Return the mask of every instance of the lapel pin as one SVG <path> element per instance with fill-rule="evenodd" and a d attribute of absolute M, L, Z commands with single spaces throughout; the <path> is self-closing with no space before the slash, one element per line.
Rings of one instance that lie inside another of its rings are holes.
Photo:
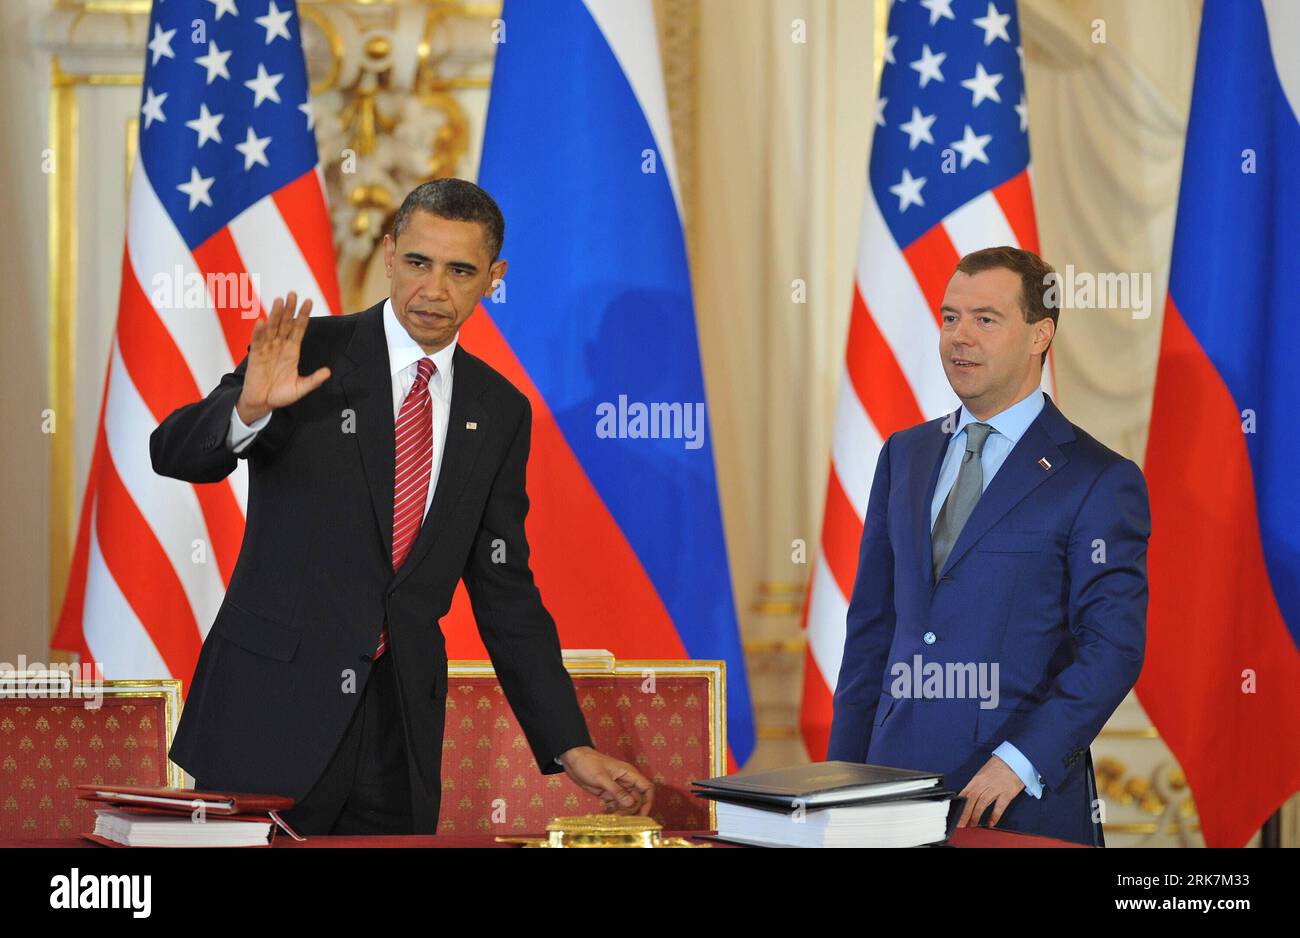
<path fill-rule="evenodd" d="M 466 423 L 466 429 L 471 431 L 476 430 L 478 425 L 476 422 L 471 421 Z"/>
<path fill-rule="evenodd" d="M 1048 459 L 1043 457 L 1038 460 L 1039 466 L 1046 471 L 1051 469 L 1052 465 Z"/>

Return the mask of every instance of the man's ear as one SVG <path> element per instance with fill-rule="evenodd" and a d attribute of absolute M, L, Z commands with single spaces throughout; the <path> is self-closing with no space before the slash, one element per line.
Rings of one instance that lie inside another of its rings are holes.
<path fill-rule="evenodd" d="M 1040 347 L 1035 348 L 1035 353 L 1040 353 L 1046 350 L 1050 345 L 1054 337 L 1055 329 L 1055 323 L 1050 317 L 1046 317 L 1035 324 L 1035 345 Z"/>
<path fill-rule="evenodd" d="M 395 242 L 389 233 L 385 233 L 383 243 L 384 259 L 387 275 L 391 280 L 393 269 L 393 263 L 395 252 Z"/>
<path fill-rule="evenodd" d="M 504 279 L 507 268 L 507 261 L 503 258 L 493 263 L 490 268 L 490 275 L 489 282 L 483 294 L 484 297 L 490 297 L 495 290 L 498 282 Z"/>

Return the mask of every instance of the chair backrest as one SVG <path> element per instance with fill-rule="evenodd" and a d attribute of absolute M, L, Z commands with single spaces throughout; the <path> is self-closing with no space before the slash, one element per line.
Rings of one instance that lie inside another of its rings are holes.
<path fill-rule="evenodd" d="M 73 837 L 94 828 L 93 806 L 76 798 L 77 784 L 185 785 L 184 772 L 167 758 L 181 707 L 181 681 L 104 680 L 83 686 L 52 678 L 58 672 L 17 672 L 0 675 L 0 839 L 44 839 Z M 726 773 L 725 661 L 616 660 L 609 652 L 565 652 L 565 660 L 596 748 L 634 764 L 656 784 L 652 815 L 667 830 L 714 830 L 713 804 L 691 796 L 689 781 Z M 450 664 L 443 760 L 439 833 L 540 833 L 554 816 L 603 813 L 600 799 L 581 790 L 565 774 L 541 775 L 489 661 L 455 661 Z"/>
<path fill-rule="evenodd" d="M 656 784 L 652 816 L 667 830 L 714 830 L 713 804 L 690 795 L 689 781 L 726 773 L 725 661 L 616 661 L 609 652 L 565 652 L 565 660 L 596 748 L 634 765 Z M 498 832 L 504 835 L 541 832 L 553 817 L 604 813 L 600 799 L 583 791 L 564 774 L 541 775 L 489 661 L 454 661 L 450 664 L 438 833 Z"/>
<path fill-rule="evenodd" d="M 107 680 L 85 684 L 72 683 L 67 672 L 16 671 L 0 674 L 0 839 L 44 839 L 73 837 L 94 829 L 94 811 L 90 804 L 76 799 L 77 784 L 182 785 L 182 771 L 166 757 L 180 707 L 180 682 L 175 680 L 139 681 Z"/>

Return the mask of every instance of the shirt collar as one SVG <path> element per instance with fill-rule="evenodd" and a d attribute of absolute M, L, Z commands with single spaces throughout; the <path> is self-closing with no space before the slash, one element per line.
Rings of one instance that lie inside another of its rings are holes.
<path fill-rule="evenodd" d="M 1014 446 L 1043 409 L 1044 403 L 1044 395 L 1041 388 L 1036 388 L 1028 396 L 993 416 L 982 421 L 977 420 L 963 404 L 960 410 L 960 416 L 954 436 L 963 431 L 968 424 L 978 422 L 992 426 L 995 431 L 1007 438 Z"/>
<path fill-rule="evenodd" d="M 383 308 L 383 321 L 390 365 L 390 375 L 396 375 L 407 369 L 424 357 L 431 357 L 436 367 L 436 374 L 444 376 L 450 374 L 453 356 L 458 343 L 458 332 L 446 347 L 431 356 L 427 355 L 417 342 L 412 338 L 396 317 L 391 298 L 387 298 Z"/>

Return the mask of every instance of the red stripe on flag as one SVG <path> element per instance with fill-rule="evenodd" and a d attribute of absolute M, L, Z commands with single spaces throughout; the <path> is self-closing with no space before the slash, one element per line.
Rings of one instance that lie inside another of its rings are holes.
<path fill-rule="evenodd" d="M 1145 471 L 1149 483 L 1152 529 L 1148 553 L 1150 596 L 1145 664 L 1136 689 L 1142 704 L 1184 769 L 1195 798 L 1207 847 L 1242 847 L 1272 811 L 1300 787 L 1300 655 L 1284 621 L 1270 583 L 1259 530 L 1254 479 L 1237 403 L 1170 299 L 1164 322 Z M 1249 672 L 1253 677 L 1253 691 L 1243 690 Z"/>
<path fill-rule="evenodd" d="M 937 224 L 901 251 L 909 266 L 937 324 L 941 324 L 940 308 L 947 284 L 951 280 L 960 257 L 943 226 Z"/>
<path fill-rule="evenodd" d="M 863 526 L 862 521 L 857 515 L 843 488 L 833 464 L 828 483 L 822 534 L 822 544 L 823 556 L 846 601 L 851 595 L 856 571 Z"/>
<path fill-rule="evenodd" d="M 852 387 L 872 423 L 883 440 L 893 433 L 924 421 L 910 384 L 870 313 L 855 281 L 846 355 L 846 366 Z"/>
<path fill-rule="evenodd" d="M 326 202 L 315 168 L 273 193 L 273 199 L 313 274 L 320 290 L 334 315 L 340 314 L 341 306 L 331 225 L 326 208 Z"/>
<path fill-rule="evenodd" d="M 833 714 L 833 694 L 820 672 L 810 646 L 806 651 L 800 725 L 805 746 L 810 760 L 815 762 L 824 761 L 829 747 L 830 730 Z"/>
<path fill-rule="evenodd" d="M 204 397 L 184 361 L 182 353 L 137 281 L 128 255 L 125 251 L 119 302 L 118 341 L 124 363 L 133 383 L 156 421 L 160 423 L 174 410 Z M 228 585 L 240 551 L 244 526 L 244 515 L 228 482 L 193 487 L 204 517 L 213 552 L 224 583 Z"/>
<path fill-rule="evenodd" d="M 182 353 L 141 287 L 132 267 L 129 253 L 124 251 L 122 275 L 119 297 L 118 343 L 133 382 L 148 406 L 159 421 L 176 408 L 194 402 L 203 396 L 185 362 Z"/>
<path fill-rule="evenodd" d="M 1001 208 L 1021 248 L 1038 253 L 1039 246 L 1031 187 L 1027 168 L 991 191 Z"/>
<path fill-rule="evenodd" d="M 82 663 L 89 663 L 94 660 L 85 639 L 83 624 L 85 589 L 88 572 L 90 537 L 90 522 L 93 512 L 95 491 L 101 465 L 106 457 L 107 447 L 104 420 L 111 369 L 106 369 L 95 443 L 84 492 L 73 557 L 57 626 L 51 640 L 51 648 L 77 653 Z"/>
<path fill-rule="evenodd" d="M 146 520 L 137 508 L 117 473 L 111 457 L 106 454 L 101 461 L 97 499 L 96 530 L 104 562 L 119 589 L 149 635 L 171 674 L 188 678 L 195 668 L 201 644 L 200 632 L 182 585 L 171 563 Z"/>
<path fill-rule="evenodd" d="M 217 292 L 212 298 L 232 361 L 238 363 L 246 355 L 254 325 L 265 313 L 260 297 L 255 296 L 246 310 L 239 305 L 242 292 L 236 281 L 235 288 Z M 196 265 L 205 278 L 220 276 L 248 277 L 247 269 L 228 227 L 223 227 L 192 251 Z"/>

